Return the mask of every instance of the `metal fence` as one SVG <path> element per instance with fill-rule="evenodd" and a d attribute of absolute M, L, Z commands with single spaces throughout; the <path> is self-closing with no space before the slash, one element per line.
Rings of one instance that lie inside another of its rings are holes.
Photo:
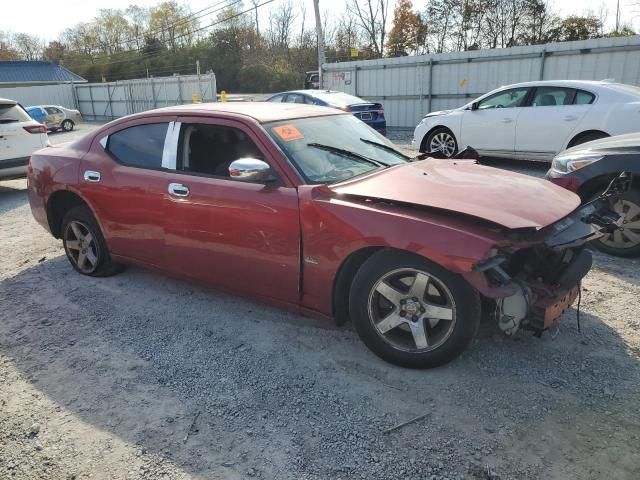
<path fill-rule="evenodd" d="M 195 102 L 216 102 L 216 79 L 214 73 L 200 75 L 176 76 L 129 80 L 112 82 L 75 85 L 75 91 L 78 108 L 85 118 L 93 120 L 108 120 L 135 113 L 157 108 Z"/>
<path fill-rule="evenodd" d="M 474 98 L 502 85 L 535 80 L 583 79 L 594 80 L 613 78 L 617 81 L 636 85 L 640 83 L 640 36 L 633 36 L 488 50 L 484 50 L 329 64 L 324 65 L 325 74 L 323 80 L 325 87 L 350 93 L 372 101 L 380 101 L 384 104 L 388 127 L 414 127 L 425 113 L 461 106 Z"/>
<path fill-rule="evenodd" d="M 5 98 L 17 101 L 26 107 L 37 105 L 58 105 L 70 108 L 76 108 L 74 97 L 73 88 L 71 84 L 60 84 L 56 85 L 49 85 L 25 87 L 14 87 L 0 88 L 0 98 Z"/>

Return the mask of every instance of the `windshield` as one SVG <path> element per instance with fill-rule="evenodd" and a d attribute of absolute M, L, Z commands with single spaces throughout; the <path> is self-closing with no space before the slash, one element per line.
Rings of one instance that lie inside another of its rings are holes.
<path fill-rule="evenodd" d="M 0 104 L 0 123 L 22 122 L 31 120 L 30 116 L 26 112 L 23 108 L 16 104 Z"/>
<path fill-rule="evenodd" d="M 618 92 L 629 95 L 636 96 L 636 97 L 640 96 L 640 87 L 632 85 L 615 83 L 611 83 L 606 85 L 606 87 Z"/>
<path fill-rule="evenodd" d="M 336 183 L 371 171 L 406 162 L 410 159 L 397 150 L 392 143 L 358 119 L 350 115 L 337 115 L 321 117 L 287 120 L 265 124 L 266 130 L 284 152 L 306 182 L 311 184 Z"/>

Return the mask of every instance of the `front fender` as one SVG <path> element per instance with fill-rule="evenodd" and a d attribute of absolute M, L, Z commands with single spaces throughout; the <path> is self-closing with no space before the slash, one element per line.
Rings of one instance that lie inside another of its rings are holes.
<path fill-rule="evenodd" d="M 333 285 L 339 268 L 352 253 L 368 247 L 389 247 L 418 254 L 454 272 L 462 274 L 471 272 L 475 263 L 487 257 L 493 247 L 506 240 L 499 227 L 479 220 L 466 218 L 427 209 L 417 209 L 380 202 L 369 202 L 365 200 L 345 199 L 323 186 L 300 186 L 299 191 L 302 249 L 303 306 L 331 315 Z"/>

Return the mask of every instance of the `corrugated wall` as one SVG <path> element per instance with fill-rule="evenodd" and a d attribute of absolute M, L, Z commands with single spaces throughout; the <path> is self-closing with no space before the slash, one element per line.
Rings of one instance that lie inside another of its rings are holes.
<path fill-rule="evenodd" d="M 324 86 L 328 88 L 347 92 L 372 101 L 381 101 L 384 105 L 389 127 L 414 127 L 425 113 L 461 106 L 478 96 L 500 86 L 526 81 L 570 79 L 598 80 L 612 78 L 619 82 L 640 85 L 640 36 L 632 36 L 499 49 L 462 52 L 329 64 L 325 64 Z"/>
<path fill-rule="evenodd" d="M 108 120 L 130 114 L 161 107 L 192 103 L 194 95 L 202 102 L 209 102 L 216 101 L 216 80 L 214 74 L 163 77 L 120 81 L 114 82 L 76 85 L 76 95 L 80 111 L 84 117 L 94 120 Z"/>
<path fill-rule="evenodd" d="M 58 105 L 70 108 L 76 108 L 73 96 L 73 87 L 69 84 L 61 84 L 57 85 L 50 85 L 27 87 L 16 87 L 0 88 L 0 98 L 5 98 L 17 101 L 25 107 L 41 105 Z"/>

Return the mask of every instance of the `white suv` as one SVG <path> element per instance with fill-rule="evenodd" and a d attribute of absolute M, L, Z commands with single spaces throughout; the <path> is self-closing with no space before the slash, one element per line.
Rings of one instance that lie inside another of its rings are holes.
<path fill-rule="evenodd" d="M 33 152 L 48 145 L 47 130 L 45 126 L 32 119 L 22 106 L 15 101 L 0 98 L 0 180 L 4 179 L 21 177 L 26 175 L 28 161 Z"/>

